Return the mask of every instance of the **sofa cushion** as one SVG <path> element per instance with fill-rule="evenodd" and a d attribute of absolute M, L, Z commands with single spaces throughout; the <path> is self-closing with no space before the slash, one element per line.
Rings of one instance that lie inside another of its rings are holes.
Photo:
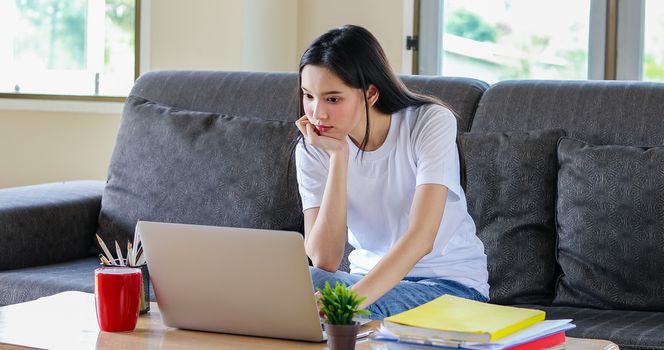
<path fill-rule="evenodd" d="M 481 134 L 470 133 L 462 135 L 461 140 L 466 163 L 468 207 L 477 227 L 478 237 L 483 241 L 488 259 L 489 281 L 492 302 L 504 304 L 519 303 L 533 303 L 549 305 L 553 298 L 556 267 L 555 262 L 555 243 L 554 218 L 557 168 L 556 147 L 559 138 L 566 134 L 562 129 L 521 132 L 501 132 Z"/>
<path fill-rule="evenodd" d="M 621 350 L 664 350 L 664 345 L 662 341 L 662 332 L 664 332 L 664 313 L 639 311 L 615 310 L 603 310 L 588 308 L 557 306 L 518 305 L 518 306 L 539 309 L 546 312 L 546 319 L 572 319 L 577 328 L 566 331 L 566 335 L 571 337 L 608 340 L 617 344 Z"/>
<path fill-rule="evenodd" d="M 287 167 L 290 158 L 289 150 L 296 128 L 292 122 L 265 120 L 178 109 L 136 97 L 129 97 L 126 103 L 115 149 L 112 156 L 107 183 L 103 194 L 99 232 L 108 245 L 113 240 L 125 240 L 133 236 L 137 220 L 142 220 L 223 226 L 262 228 L 290 230 L 301 230 L 302 216 L 297 192 L 294 167 L 287 176 Z"/>
<path fill-rule="evenodd" d="M 664 146 L 642 147 L 611 145 L 596 146 L 572 138 L 562 138 L 558 148 L 558 156 L 560 164 L 557 206 L 558 260 L 563 272 L 558 285 L 554 304 L 608 309 L 651 310 L 664 311 L 664 276 L 661 271 L 664 263 Z"/>

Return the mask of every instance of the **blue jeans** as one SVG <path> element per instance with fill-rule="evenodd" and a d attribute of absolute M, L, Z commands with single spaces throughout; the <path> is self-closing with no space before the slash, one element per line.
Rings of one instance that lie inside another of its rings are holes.
<path fill-rule="evenodd" d="M 445 294 L 450 294 L 456 296 L 479 301 L 486 302 L 489 300 L 476 290 L 465 286 L 457 282 L 438 278 L 412 277 L 405 277 L 401 282 L 367 308 L 371 313 L 371 318 L 375 320 L 381 320 L 386 317 L 405 311 L 425 303 Z M 348 272 L 338 271 L 333 273 L 314 267 L 309 267 L 315 289 L 324 287 L 327 280 L 333 288 L 337 281 L 348 286 L 352 285 L 358 282 L 365 275 L 346 273 Z"/>

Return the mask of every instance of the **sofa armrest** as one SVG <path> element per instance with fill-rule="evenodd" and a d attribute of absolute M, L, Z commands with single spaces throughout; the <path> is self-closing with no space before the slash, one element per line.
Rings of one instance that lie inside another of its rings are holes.
<path fill-rule="evenodd" d="M 101 204 L 101 197 L 105 183 L 101 181 L 74 181 L 70 182 L 57 183 L 11 188 L 0 190 L 0 270 L 3 270 L 42 265 L 66 261 L 91 255 L 94 236 L 98 226 L 98 220 Z"/>

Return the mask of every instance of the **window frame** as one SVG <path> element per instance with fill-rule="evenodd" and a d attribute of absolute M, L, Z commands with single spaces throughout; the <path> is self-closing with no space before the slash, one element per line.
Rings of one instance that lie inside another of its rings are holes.
<path fill-rule="evenodd" d="M 620 80 L 642 80 L 644 51 L 645 19 L 645 0 L 630 0 L 628 1 L 608 0 L 609 3 L 613 2 L 617 2 L 617 13 L 616 26 L 617 24 L 616 49 L 615 56 L 616 56 L 615 79 Z"/>

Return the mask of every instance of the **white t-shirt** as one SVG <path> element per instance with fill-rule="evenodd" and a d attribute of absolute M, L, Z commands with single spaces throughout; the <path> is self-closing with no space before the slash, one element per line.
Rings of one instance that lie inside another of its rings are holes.
<path fill-rule="evenodd" d="M 455 117 L 449 110 L 439 105 L 428 104 L 418 107 L 408 107 L 392 114 L 390 127 L 385 142 L 378 150 L 358 154 L 358 148 L 348 137 L 349 155 L 347 193 L 347 221 L 349 243 L 355 248 L 349 255 L 351 273 L 367 274 L 406 231 L 409 225 L 409 216 L 416 186 L 423 184 L 440 184 L 449 188 L 443 216 L 432 251 L 421 259 L 406 276 L 445 278 L 475 289 L 488 298 L 489 294 L 487 263 L 483 245 L 476 235 L 475 225 L 467 210 L 465 194 L 460 184 L 460 166 L 456 140 L 457 130 Z M 297 177 L 304 210 L 315 207 L 320 207 L 328 174 L 329 156 L 326 152 L 310 145 L 304 147 L 301 141 L 296 148 Z"/>

